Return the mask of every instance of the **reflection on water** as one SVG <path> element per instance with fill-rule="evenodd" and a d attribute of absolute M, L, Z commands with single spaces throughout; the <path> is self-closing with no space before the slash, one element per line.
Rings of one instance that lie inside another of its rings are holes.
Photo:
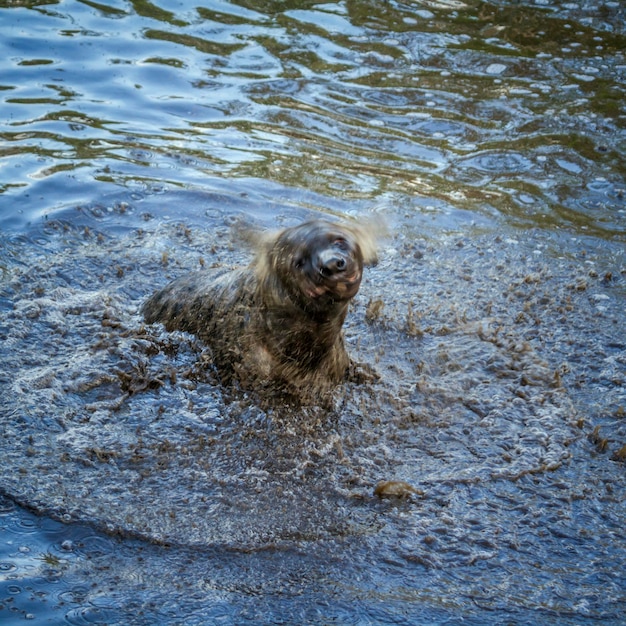
<path fill-rule="evenodd" d="M 621 2 L 431 0 L 415 3 L 213 0 L 198 7 L 170 0 L 101 2 L 5 2 L 0 9 L 0 322 L 1 352 L 0 617 L 58 620 L 71 624 L 348 623 L 622 623 L 625 605 L 624 462 L 626 458 L 624 304 L 626 210 L 624 168 L 625 13 Z M 379 383 L 338 389 L 332 410 L 262 409 L 248 398 L 227 396 L 202 364 L 206 347 L 188 337 L 143 327 L 136 311 L 145 297 L 168 279 L 201 265 L 233 266 L 248 259 L 228 229 L 242 215 L 263 227 L 287 226 L 315 213 L 361 216 L 374 210 L 384 215 L 394 233 L 382 243 L 380 265 L 369 272 L 345 330 L 349 351 L 378 370 Z M 405 480 L 417 490 L 407 499 L 377 499 L 373 490 L 379 480 Z"/>
<path fill-rule="evenodd" d="M 68 187 L 76 201 L 88 199 L 110 187 L 199 186 L 210 176 L 252 177 L 333 194 L 376 197 L 392 192 L 426 193 L 480 210 L 496 209 L 528 224 L 546 216 L 563 225 L 563 208 L 573 211 L 573 225 L 611 235 L 624 232 L 623 184 L 620 169 L 623 151 L 624 9 L 616 2 L 553 4 L 466 3 L 430 2 L 420 7 L 369 2 L 307 3 L 210 3 L 210 7 L 181 9 L 177 4 L 121 3 L 116 7 L 70 2 L 28 6 L 21 2 L 4 9 L 2 133 L 8 159 L 3 176 L 3 213 L 19 207 L 29 220 L 35 210 L 31 198 L 44 198 L 47 211 L 68 203 Z M 599 180 L 607 182 L 605 220 L 601 221 L 576 197 Z M 564 197 L 561 187 L 565 181 L 573 197 Z"/>

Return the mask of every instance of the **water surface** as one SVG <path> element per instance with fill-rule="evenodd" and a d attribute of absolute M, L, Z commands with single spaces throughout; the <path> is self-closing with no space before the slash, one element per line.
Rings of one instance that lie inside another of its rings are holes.
<path fill-rule="evenodd" d="M 625 323 L 624 7 L 618 2 L 229 2 L 181 2 L 12 2 L 0 7 L 0 151 L 0 383 L 2 438 L 0 485 L 0 617 L 69 624 L 416 623 L 622 623 L 626 612 L 625 453 Z M 143 299 L 169 279 L 201 266 L 234 266 L 250 259 L 230 228 L 243 219 L 267 229 L 314 216 L 365 218 L 373 213 L 385 218 L 391 233 L 380 241 L 380 264 L 368 272 L 345 329 L 350 354 L 378 370 L 378 383 L 339 387 L 328 408 L 271 406 L 225 391 L 207 366 L 207 349 L 192 337 L 143 326 L 138 311 Z M 380 480 L 404 480 L 418 491 L 406 499 L 378 499 L 373 490 Z"/>

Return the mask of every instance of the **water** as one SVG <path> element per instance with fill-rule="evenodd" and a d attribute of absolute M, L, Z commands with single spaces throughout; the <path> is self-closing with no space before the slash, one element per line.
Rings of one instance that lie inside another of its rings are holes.
<path fill-rule="evenodd" d="M 7 623 L 126 624 L 290 624 L 623 623 L 626 614 L 625 455 L 625 321 L 624 8 L 619 2 L 440 2 L 416 3 L 209 2 L 199 7 L 180 2 L 14 2 L 1 7 L 0 301 L 2 449 L 0 455 L 0 615 Z M 378 383 L 340 387 L 330 409 L 265 405 L 223 390 L 205 367 L 206 350 L 195 338 L 143 326 L 137 310 L 150 292 L 190 268 L 244 264 L 250 255 L 230 233 L 241 218 L 269 229 L 316 215 L 363 217 L 374 213 L 385 219 L 392 234 L 380 240 L 380 264 L 368 271 L 345 328 L 349 352 L 378 371 Z M 373 489 L 382 480 L 405 480 L 418 491 L 405 499 L 379 499 Z"/>

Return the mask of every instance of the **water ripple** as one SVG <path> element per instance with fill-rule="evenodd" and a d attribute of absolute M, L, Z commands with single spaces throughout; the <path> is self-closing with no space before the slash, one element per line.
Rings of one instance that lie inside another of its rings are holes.
<path fill-rule="evenodd" d="M 89 606 L 72 609 L 66 613 L 65 620 L 73 626 L 106 626 L 110 624 L 117 624 L 121 623 L 122 612 L 114 607 L 104 606 Z"/>
<path fill-rule="evenodd" d="M 457 164 L 460 169 L 467 168 L 473 168 L 480 171 L 493 173 L 502 175 L 517 174 L 524 172 L 532 168 L 533 164 L 531 160 L 520 153 L 508 151 L 489 151 L 476 154 L 457 161 Z"/>
<path fill-rule="evenodd" d="M 616 25 L 620 14 L 614 3 L 605 3 L 601 22 L 590 4 L 579 14 L 574 6 L 513 7 L 505 3 L 485 4 L 470 23 L 471 6 L 431 3 L 426 10 L 390 5 L 384 9 L 368 5 L 367 11 L 339 3 L 287 9 L 270 1 L 253 10 L 224 1 L 207 8 L 176 11 L 153 4 L 94 9 L 85 3 L 68 13 L 60 6 L 50 14 L 19 7 L 4 10 L 9 23 L 23 26 L 7 30 L 2 44 L 5 58 L 0 133 L 11 156 L 10 174 L 0 185 L 0 201 L 23 200 L 37 180 L 50 179 L 58 188 L 78 177 L 85 190 L 102 185 L 124 187 L 138 180 L 201 186 L 206 174 L 268 178 L 288 186 L 313 186 L 317 191 L 374 196 L 417 175 L 426 187 L 436 189 L 455 184 L 458 194 L 468 196 L 466 168 L 502 176 L 529 173 L 528 154 L 520 150 L 517 165 L 510 154 L 489 160 L 492 143 L 514 141 L 527 129 L 555 145 L 550 126 L 558 114 L 574 133 L 557 138 L 567 150 L 578 138 L 591 137 L 598 147 L 594 161 L 576 173 L 589 180 L 614 161 L 615 121 L 624 92 L 618 77 L 624 73 L 624 40 Z M 158 158 L 141 161 L 116 149 L 123 135 L 153 154 L 178 153 L 178 165 L 172 168 Z M 364 189 L 348 181 L 344 170 L 355 172 L 368 160 L 375 166 Z M 330 152 L 334 157 L 312 177 L 302 165 Z M 46 31 L 50 44 L 45 51 L 33 47 L 31 33 Z M 581 20 L 577 31 L 562 19 L 563 10 Z M 577 125 L 575 110 L 582 101 L 590 114 Z M 541 199 L 550 208 L 555 200 L 549 194 Z M 492 210 L 475 202 L 474 211 Z"/>

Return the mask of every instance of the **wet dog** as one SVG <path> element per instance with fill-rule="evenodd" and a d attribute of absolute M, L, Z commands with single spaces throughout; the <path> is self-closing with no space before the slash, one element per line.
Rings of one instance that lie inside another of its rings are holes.
<path fill-rule="evenodd" d="M 199 271 L 177 279 L 148 299 L 142 310 L 147 323 L 162 322 L 168 330 L 181 330 L 195 334 L 210 346 L 214 363 L 224 382 L 236 381 L 245 388 L 273 388 L 292 395 L 315 394 L 329 389 L 346 378 L 352 364 L 344 346 L 342 328 L 351 300 L 359 292 L 364 266 L 376 263 L 375 226 L 323 220 L 314 220 L 275 233 L 258 235 L 256 242 L 256 257 L 249 267 L 228 272 Z"/>

